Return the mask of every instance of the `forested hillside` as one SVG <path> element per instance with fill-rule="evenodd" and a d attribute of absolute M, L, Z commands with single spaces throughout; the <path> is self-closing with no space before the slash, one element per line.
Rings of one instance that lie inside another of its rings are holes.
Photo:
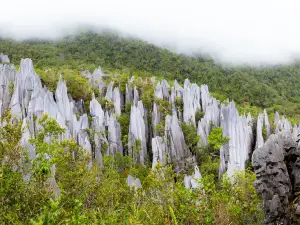
<path fill-rule="evenodd" d="M 300 221 L 300 207 L 299 193 L 300 189 L 300 149 L 299 144 L 300 122 L 299 64 L 259 68 L 249 67 L 232 67 L 221 65 L 206 57 L 191 57 L 180 55 L 137 39 L 123 38 L 113 33 L 98 34 L 87 32 L 53 41 L 47 40 L 28 40 L 20 42 L 0 38 L 0 93 L 0 224 L 153 224 L 258 224 L 289 224 Z"/>
<path fill-rule="evenodd" d="M 28 40 L 20 42 L 4 39 L 0 40 L 0 50 L 9 56 L 12 63 L 18 64 L 21 58 L 31 58 L 35 63 L 36 67 L 41 69 L 48 68 L 66 68 L 80 71 L 88 69 L 92 70 L 100 65 L 105 71 L 115 72 L 116 70 L 125 72 L 131 75 L 146 76 L 157 76 L 169 80 L 177 79 L 181 84 L 185 78 L 189 78 L 193 82 L 200 84 L 208 84 L 211 91 L 234 100 L 243 105 L 250 105 L 268 109 L 271 113 L 276 110 L 288 116 L 297 117 L 300 112 L 300 86 L 299 79 L 300 65 L 297 63 L 286 66 L 281 65 L 277 66 L 262 68 L 242 67 L 223 67 L 209 59 L 205 58 L 194 58 L 176 54 L 170 51 L 142 41 L 130 38 L 123 38 L 113 33 L 104 33 L 98 34 L 91 32 L 79 34 L 75 36 L 69 36 L 57 41 L 37 40 Z"/>

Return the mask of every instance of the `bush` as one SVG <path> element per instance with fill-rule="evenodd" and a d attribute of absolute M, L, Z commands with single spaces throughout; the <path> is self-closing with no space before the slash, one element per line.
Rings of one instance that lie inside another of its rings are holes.
<path fill-rule="evenodd" d="M 203 164 L 216 163 L 213 158 L 202 163 L 200 167 L 203 177 L 200 181 L 204 189 L 189 190 L 184 187 L 182 176 L 175 173 L 170 165 L 164 166 L 159 164 L 153 169 L 133 162 L 131 157 L 118 154 L 114 156 L 104 156 L 101 168 L 96 162 L 87 167 L 91 159 L 89 154 L 72 140 L 60 140 L 60 135 L 64 132 L 55 121 L 46 115 L 39 119 L 40 129 L 37 136 L 31 140 L 38 154 L 36 160 L 30 160 L 19 145 L 21 136 L 21 123 L 15 125 L 9 124 L 11 116 L 7 114 L 0 119 L 7 122 L 0 131 L 1 160 L 0 175 L 0 224 L 125 224 L 261 224 L 263 215 L 261 207 L 262 203 L 253 186 L 255 176 L 252 172 L 247 170 L 236 173 L 232 178 L 223 177 L 220 182 L 215 180 L 214 172 L 205 172 Z M 125 182 L 128 174 L 140 178 L 143 188 L 135 189 L 130 189 Z M 60 191 L 60 196 L 55 196 L 51 181 L 55 177 Z M 44 139 L 46 136 L 51 137 L 51 142 L 44 143 Z M 30 179 L 24 180 L 24 174 L 31 174 Z M 54 175 L 50 169 L 55 164 L 56 171 Z M 200 152 L 213 151 L 210 147 Z M 50 155 L 50 160 L 46 157 L 44 153 Z M 206 154 L 207 160 L 212 155 Z M 140 145 L 139 140 L 136 145 Z M 18 164 L 18 169 L 14 166 Z"/>

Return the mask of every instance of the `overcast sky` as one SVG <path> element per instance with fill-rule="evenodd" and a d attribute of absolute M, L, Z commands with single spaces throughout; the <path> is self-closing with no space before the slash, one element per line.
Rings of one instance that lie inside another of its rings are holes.
<path fill-rule="evenodd" d="M 17 38 L 40 37 L 58 37 L 64 32 L 71 32 L 73 28 L 83 24 L 88 24 L 97 27 L 107 27 L 131 34 L 148 41 L 165 46 L 170 46 L 177 51 L 188 53 L 200 51 L 209 53 L 216 59 L 231 63 L 266 63 L 270 64 L 291 62 L 295 57 L 300 56 L 300 0 L 150 0 L 34 0 L 3 0 L 0 5 L 1 9 L 0 18 L 0 35 Z"/>

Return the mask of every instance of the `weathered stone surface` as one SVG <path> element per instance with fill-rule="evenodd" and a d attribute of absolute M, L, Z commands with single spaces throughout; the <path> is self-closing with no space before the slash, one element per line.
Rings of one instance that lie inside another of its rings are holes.
<path fill-rule="evenodd" d="M 113 99 L 113 90 L 114 82 L 110 82 L 110 84 L 108 85 L 105 97 L 107 100 L 108 101 L 112 101 Z"/>
<path fill-rule="evenodd" d="M 156 130 L 157 125 L 160 123 L 163 118 L 162 117 L 162 113 L 161 113 L 157 104 L 155 100 L 153 103 L 152 117 L 152 121 L 153 135 L 155 138 L 158 134 L 159 135 L 157 131 Z M 156 88 L 154 94 L 155 99 L 163 99 L 163 90 L 161 85 L 159 81 L 156 86 Z"/>
<path fill-rule="evenodd" d="M 132 105 L 131 109 L 130 118 L 130 122 L 128 138 L 128 145 L 129 153 L 133 158 L 135 162 L 138 161 L 143 165 L 145 163 L 147 155 L 146 137 L 145 130 L 144 113 L 144 109 L 143 105 L 141 101 L 138 101 L 138 102 L 137 106 L 133 105 Z"/>
<path fill-rule="evenodd" d="M 207 111 L 206 110 L 206 106 L 207 107 L 211 100 L 211 98 L 210 94 L 208 90 L 208 86 L 207 85 L 203 85 L 200 87 L 201 95 L 201 104 L 203 112 Z"/>
<path fill-rule="evenodd" d="M 11 112 L 14 117 L 21 119 L 26 117 L 28 112 L 28 108 L 29 100 L 30 102 L 32 96 L 36 96 L 41 88 L 42 88 L 41 82 L 39 78 L 35 72 L 33 66 L 31 59 L 22 59 L 21 62 L 19 70 L 16 75 L 14 85 L 14 91 L 10 104 Z"/>
<path fill-rule="evenodd" d="M 93 73 L 91 75 L 88 71 L 88 77 L 90 82 L 95 86 L 105 77 L 107 76 L 103 71 L 102 73 L 101 67 L 97 67 L 99 68 L 95 69 Z"/>
<path fill-rule="evenodd" d="M 63 122 L 63 124 L 69 124 L 70 122 L 73 118 L 72 114 L 73 114 L 68 96 L 66 84 L 62 79 L 62 77 L 60 77 L 55 94 L 55 97 L 58 110 Z"/>
<path fill-rule="evenodd" d="M 9 57 L 8 56 L 1 53 L 0 56 L 0 63 L 10 63 Z"/>
<path fill-rule="evenodd" d="M 266 109 L 264 109 L 264 124 L 266 131 L 266 140 L 271 134 L 271 126 L 269 122 L 268 115 L 266 111 Z"/>
<path fill-rule="evenodd" d="M 161 85 L 163 97 L 164 100 L 169 100 L 169 96 L 170 96 L 169 92 L 170 86 L 166 80 L 162 80 L 161 83 Z"/>
<path fill-rule="evenodd" d="M 180 162 L 184 162 L 181 160 L 190 155 L 186 148 L 185 143 L 184 136 L 181 127 L 179 126 L 179 122 L 177 116 L 176 111 L 173 111 L 173 115 L 172 116 L 168 115 L 166 116 L 165 121 L 165 134 L 164 138 L 168 144 L 167 147 L 167 152 L 169 157 L 172 162 L 176 162 L 177 166 L 177 172 L 181 167 Z"/>
<path fill-rule="evenodd" d="M 248 158 L 252 148 L 252 144 L 253 136 L 251 126 L 251 116 L 248 120 L 246 116 L 239 116 L 236 108 L 234 103 L 231 102 L 227 105 L 221 105 L 221 125 L 223 132 L 223 136 L 229 138 L 229 143 L 225 144 L 220 150 L 220 160 L 221 158 L 219 174 L 221 174 L 226 171 L 229 176 L 232 176 L 235 170 L 241 170 L 245 169 L 245 163 Z"/>
<path fill-rule="evenodd" d="M 152 151 L 153 157 L 152 164 L 152 168 L 156 168 L 155 167 L 159 162 L 161 165 L 165 165 L 167 163 L 167 159 L 166 144 L 163 139 L 162 137 L 157 136 L 153 138 L 152 139 Z"/>
<path fill-rule="evenodd" d="M 208 136 L 212 129 L 212 125 L 216 127 L 219 127 L 220 125 L 220 115 L 219 102 L 215 99 L 212 98 L 210 103 L 206 106 L 206 111 L 204 117 L 200 120 L 198 121 L 197 134 L 200 135 L 200 139 L 201 137 L 199 144 L 200 146 L 209 144 L 207 143 Z"/>
<path fill-rule="evenodd" d="M 113 98 L 114 106 L 115 114 L 118 116 L 122 115 L 121 114 L 121 101 L 120 92 L 118 87 L 115 87 L 113 93 Z"/>
<path fill-rule="evenodd" d="M 264 142 L 263 133 L 264 123 L 263 118 L 264 120 L 263 114 L 259 114 L 257 120 L 256 138 L 256 148 L 259 148 L 263 146 Z"/>
<path fill-rule="evenodd" d="M 299 140 L 300 138 L 299 139 L 300 130 L 300 126 L 297 126 L 295 123 L 293 129 L 293 130 L 292 134 L 293 132 L 293 137 L 295 141 Z"/>
<path fill-rule="evenodd" d="M 141 183 L 139 179 L 140 178 L 136 178 L 136 179 L 130 175 L 129 174 L 126 180 L 127 185 L 131 188 L 136 188 L 134 189 L 140 188 L 142 187 Z"/>
<path fill-rule="evenodd" d="M 184 184 L 187 189 L 192 188 L 190 189 L 195 189 L 200 187 L 200 183 L 199 179 L 202 178 L 201 174 L 197 165 L 194 166 L 194 171 L 193 175 L 189 176 L 185 175 L 184 178 Z"/>
<path fill-rule="evenodd" d="M 290 121 L 283 116 L 282 117 L 278 122 L 277 122 L 275 130 L 275 133 L 278 133 L 282 131 L 287 131 L 287 132 L 291 131 L 292 127 Z"/>
<path fill-rule="evenodd" d="M 293 193 L 300 191 L 300 180 L 299 175 L 300 169 L 300 152 L 295 141 L 294 141 L 290 132 L 279 132 L 281 133 L 271 135 L 262 147 L 255 150 L 252 156 L 252 164 L 257 177 L 255 184 L 256 189 L 261 195 L 264 201 L 265 219 L 266 224 L 291 224 L 291 212 L 289 206 L 289 199 L 293 198 Z"/>
<path fill-rule="evenodd" d="M 200 104 L 201 98 L 200 93 L 200 89 L 197 84 L 190 84 L 189 80 L 187 79 L 186 79 L 184 84 L 183 97 L 183 119 L 185 123 L 191 122 L 192 123 L 195 125 L 196 125 L 195 116 L 197 110 L 201 110 L 201 106 Z"/>
<path fill-rule="evenodd" d="M 129 79 L 127 84 L 126 85 L 126 89 L 125 100 L 125 104 L 130 103 L 133 101 L 133 90 L 132 83 L 134 79 L 134 77 L 131 77 L 131 79 Z"/>
<path fill-rule="evenodd" d="M 133 94 L 134 92 L 133 97 L 133 103 L 137 106 L 138 105 L 139 97 L 139 93 L 136 86 L 134 88 Z"/>
<path fill-rule="evenodd" d="M 171 87 L 171 92 L 170 101 L 172 105 L 172 109 L 174 112 L 174 109 L 177 113 L 179 120 L 181 121 L 183 120 L 182 116 L 182 112 L 176 106 L 176 99 L 181 102 L 182 100 L 183 102 L 183 88 L 179 85 L 177 81 L 175 79 L 174 84 L 174 85 L 175 86 Z"/>
<path fill-rule="evenodd" d="M 0 64 L 0 117 L 6 109 L 8 109 L 12 94 L 13 94 L 14 88 L 14 82 L 16 74 L 15 70 L 13 66 Z"/>
<path fill-rule="evenodd" d="M 108 133 L 109 151 L 109 155 L 115 155 L 117 152 L 123 155 L 123 147 L 121 139 L 121 133 L 120 124 L 117 122 L 115 117 L 114 116 L 110 116 L 109 120 L 108 129 Z"/>

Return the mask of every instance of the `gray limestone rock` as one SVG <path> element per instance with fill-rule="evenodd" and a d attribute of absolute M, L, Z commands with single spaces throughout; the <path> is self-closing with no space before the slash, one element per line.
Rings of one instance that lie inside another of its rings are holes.
<path fill-rule="evenodd" d="M 177 117 L 176 111 L 173 111 L 173 115 L 172 116 L 168 115 L 166 116 L 165 121 L 165 134 L 164 138 L 167 144 L 167 153 L 170 158 L 171 161 L 176 163 L 177 165 L 177 171 L 179 171 L 180 170 L 182 166 L 180 164 L 184 158 L 189 156 L 189 152 L 187 151 L 185 143 L 184 136 Z"/>
<path fill-rule="evenodd" d="M 259 148 L 263 146 L 264 142 L 263 134 L 264 122 L 264 116 L 263 114 L 259 114 L 257 120 L 256 138 L 256 148 Z"/>
<path fill-rule="evenodd" d="M 112 101 L 113 99 L 113 89 L 114 83 L 112 82 L 108 85 L 107 90 L 105 97 L 108 101 Z"/>
<path fill-rule="evenodd" d="M 185 175 L 184 178 L 184 184 L 187 189 L 195 189 L 200 187 L 200 183 L 199 179 L 203 178 L 202 177 L 201 174 L 197 165 L 194 166 L 194 171 L 193 175 L 189 176 Z"/>
<path fill-rule="evenodd" d="M 119 116 L 121 115 L 121 101 L 120 92 L 118 87 L 115 87 L 113 91 L 113 95 L 114 109 L 116 115 Z"/>
<path fill-rule="evenodd" d="M 162 92 L 164 101 L 165 100 L 169 100 L 169 94 L 170 96 L 169 92 L 170 86 L 166 80 L 162 80 L 160 84 L 161 84 Z"/>
<path fill-rule="evenodd" d="M 137 106 L 133 105 L 132 105 L 131 109 L 130 118 L 130 122 L 128 138 L 128 145 L 129 153 L 133 158 L 135 163 L 136 161 L 140 162 L 143 166 L 145 162 L 147 157 L 146 135 L 145 131 L 144 110 L 143 104 L 139 100 Z"/>
<path fill-rule="evenodd" d="M 257 179 L 255 183 L 256 190 L 260 193 L 264 201 L 265 219 L 266 224 L 290 224 L 290 218 L 291 218 L 289 206 L 289 201 L 293 196 L 293 192 L 298 192 L 300 188 L 299 170 L 300 166 L 300 152 L 295 141 L 294 141 L 290 132 L 279 132 L 281 133 L 271 135 L 262 147 L 255 150 L 252 156 L 252 163 Z"/>
<path fill-rule="evenodd" d="M 133 103 L 137 106 L 139 99 L 139 93 L 135 85 L 134 89 L 133 94 L 134 92 L 133 97 Z"/>
<path fill-rule="evenodd" d="M 127 185 L 131 188 L 136 188 L 134 189 L 140 188 L 142 187 L 141 183 L 139 179 L 140 178 L 136 178 L 136 179 L 130 175 L 129 174 L 126 180 Z"/>
<path fill-rule="evenodd" d="M 16 72 L 13 66 L 0 64 L 0 117 L 7 108 L 8 110 L 9 105 L 14 89 L 14 82 L 16 74 Z"/>
<path fill-rule="evenodd" d="M 132 83 L 134 79 L 134 77 L 131 77 L 131 79 L 129 79 L 127 84 L 126 85 L 125 101 L 125 104 L 130 103 L 132 102 L 134 97 L 133 96 L 133 88 Z"/>
<path fill-rule="evenodd" d="M 62 124 L 68 125 L 68 124 L 73 118 L 72 114 L 73 114 L 68 96 L 66 84 L 62 79 L 62 77 L 60 77 L 55 94 L 56 102 L 59 113 L 58 116 L 61 116 Z"/>
<path fill-rule="evenodd" d="M 41 81 L 35 72 L 33 66 L 31 59 L 22 59 L 21 62 L 19 70 L 16 75 L 14 85 L 14 91 L 11 100 L 10 104 L 11 112 L 13 116 L 19 119 L 25 118 L 27 116 L 28 110 L 28 104 L 32 97 L 36 97 L 42 87 Z"/>
<path fill-rule="evenodd" d="M 207 85 L 203 85 L 200 87 L 201 95 L 201 104 L 203 112 L 207 111 L 206 110 L 206 108 L 210 102 L 211 99 L 210 94 L 208 90 L 208 86 Z"/>
<path fill-rule="evenodd" d="M 120 124 L 117 122 L 115 117 L 114 116 L 110 116 L 109 120 L 108 129 L 108 134 L 109 150 L 109 154 L 111 155 L 115 155 L 117 152 L 123 155 L 123 147 L 121 139 L 121 133 Z"/>
<path fill-rule="evenodd" d="M 183 121 L 186 123 L 190 122 L 196 125 L 195 116 L 197 110 L 201 110 L 201 106 L 200 104 L 201 100 L 200 89 L 197 84 L 190 84 L 189 80 L 187 79 L 186 79 L 184 84 L 183 97 Z"/>
<path fill-rule="evenodd" d="M 156 168 L 155 167 L 159 162 L 161 165 L 165 165 L 167 163 L 167 159 L 166 144 L 163 139 L 162 137 L 157 136 L 153 138 L 152 139 L 152 151 L 153 157 L 152 164 L 152 168 Z"/>
<path fill-rule="evenodd" d="M 223 133 L 223 137 L 229 137 L 229 143 L 225 144 L 220 150 L 220 160 L 221 158 L 219 174 L 220 175 L 227 170 L 227 175 L 232 176 L 235 170 L 241 170 L 245 169 L 245 163 L 248 158 L 250 153 L 252 149 L 252 141 L 253 139 L 251 118 L 244 116 L 239 116 L 238 112 L 233 102 L 231 102 L 227 105 L 221 105 L 221 125 Z"/>
<path fill-rule="evenodd" d="M 0 56 L 0 63 L 10 63 L 9 57 L 8 56 L 1 53 Z"/>

